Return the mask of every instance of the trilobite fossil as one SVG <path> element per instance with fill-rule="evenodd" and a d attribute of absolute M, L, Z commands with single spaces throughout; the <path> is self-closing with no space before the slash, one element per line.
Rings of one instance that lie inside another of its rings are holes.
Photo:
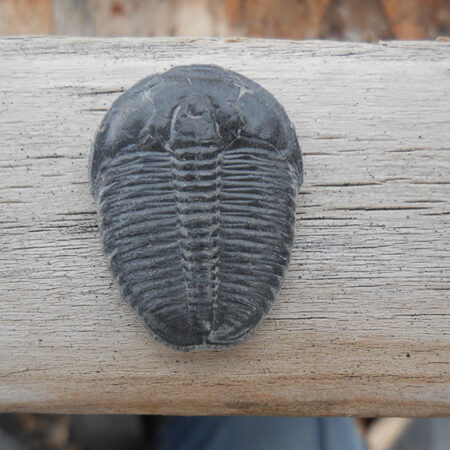
<path fill-rule="evenodd" d="M 281 285 L 293 242 L 296 193 L 302 182 L 302 166 L 300 150 L 294 129 L 282 107 L 271 94 L 254 82 L 237 73 L 210 65 L 178 66 L 162 74 L 156 74 L 142 80 L 118 98 L 107 113 L 96 136 L 91 153 L 90 172 L 92 191 L 97 203 L 104 248 L 113 274 L 121 288 L 123 296 L 137 311 L 155 338 L 176 349 L 185 350 L 226 347 L 240 343 L 254 331 L 273 304 Z"/>

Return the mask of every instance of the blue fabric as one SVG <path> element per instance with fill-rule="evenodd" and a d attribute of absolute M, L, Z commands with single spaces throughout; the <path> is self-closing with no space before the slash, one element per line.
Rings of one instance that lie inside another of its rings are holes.
<path fill-rule="evenodd" d="M 292 418 L 270 417 L 164 417 L 157 432 L 155 450 L 273 450 L 293 449 L 304 450 L 361 450 L 365 448 L 352 420 L 347 418 Z"/>

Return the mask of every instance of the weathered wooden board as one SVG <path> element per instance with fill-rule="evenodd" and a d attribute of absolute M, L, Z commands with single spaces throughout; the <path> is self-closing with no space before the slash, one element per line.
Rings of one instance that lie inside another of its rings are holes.
<path fill-rule="evenodd" d="M 450 415 L 450 43 L 430 42 L 363 44 L 251 40 L 153 39 L 10 38 L 0 40 L 0 410 L 5 411 L 114 412 L 181 414 L 372 415 Z M 267 87 L 285 107 L 295 125 L 304 153 L 305 182 L 298 200 L 297 236 L 291 265 L 278 301 L 258 332 L 243 345 L 222 352 L 180 353 L 156 343 L 117 292 L 102 254 L 93 200 L 88 188 L 88 156 L 94 133 L 111 102 L 125 89 L 149 74 L 187 63 L 215 63 L 240 72 Z"/>

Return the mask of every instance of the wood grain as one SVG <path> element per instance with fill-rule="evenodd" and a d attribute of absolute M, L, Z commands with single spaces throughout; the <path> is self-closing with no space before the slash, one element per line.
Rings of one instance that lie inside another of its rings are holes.
<path fill-rule="evenodd" d="M 0 40 L 0 249 L 0 407 L 2 411 L 155 413 L 168 414 L 220 414 L 418 416 L 450 414 L 450 237 L 450 43 L 442 42 L 359 44 L 329 42 L 201 39 L 131 39 L 15 38 Z M 298 197 L 296 239 L 292 260 L 278 301 L 258 332 L 241 346 L 221 352 L 179 353 L 155 342 L 119 295 L 102 253 L 94 205 L 88 186 L 88 154 L 97 127 L 111 102 L 125 89 L 149 74 L 187 63 L 215 63 L 246 75 L 266 87 L 284 106 L 295 126 L 304 154 L 305 182 Z"/>

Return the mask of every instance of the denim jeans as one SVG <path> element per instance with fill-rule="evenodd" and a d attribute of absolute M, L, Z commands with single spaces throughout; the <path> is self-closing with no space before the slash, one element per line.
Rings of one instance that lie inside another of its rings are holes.
<path fill-rule="evenodd" d="M 364 450 L 365 447 L 352 420 L 347 418 L 292 418 L 270 417 L 164 417 L 157 431 L 155 450 L 273 450 L 295 449 L 302 450 Z"/>

